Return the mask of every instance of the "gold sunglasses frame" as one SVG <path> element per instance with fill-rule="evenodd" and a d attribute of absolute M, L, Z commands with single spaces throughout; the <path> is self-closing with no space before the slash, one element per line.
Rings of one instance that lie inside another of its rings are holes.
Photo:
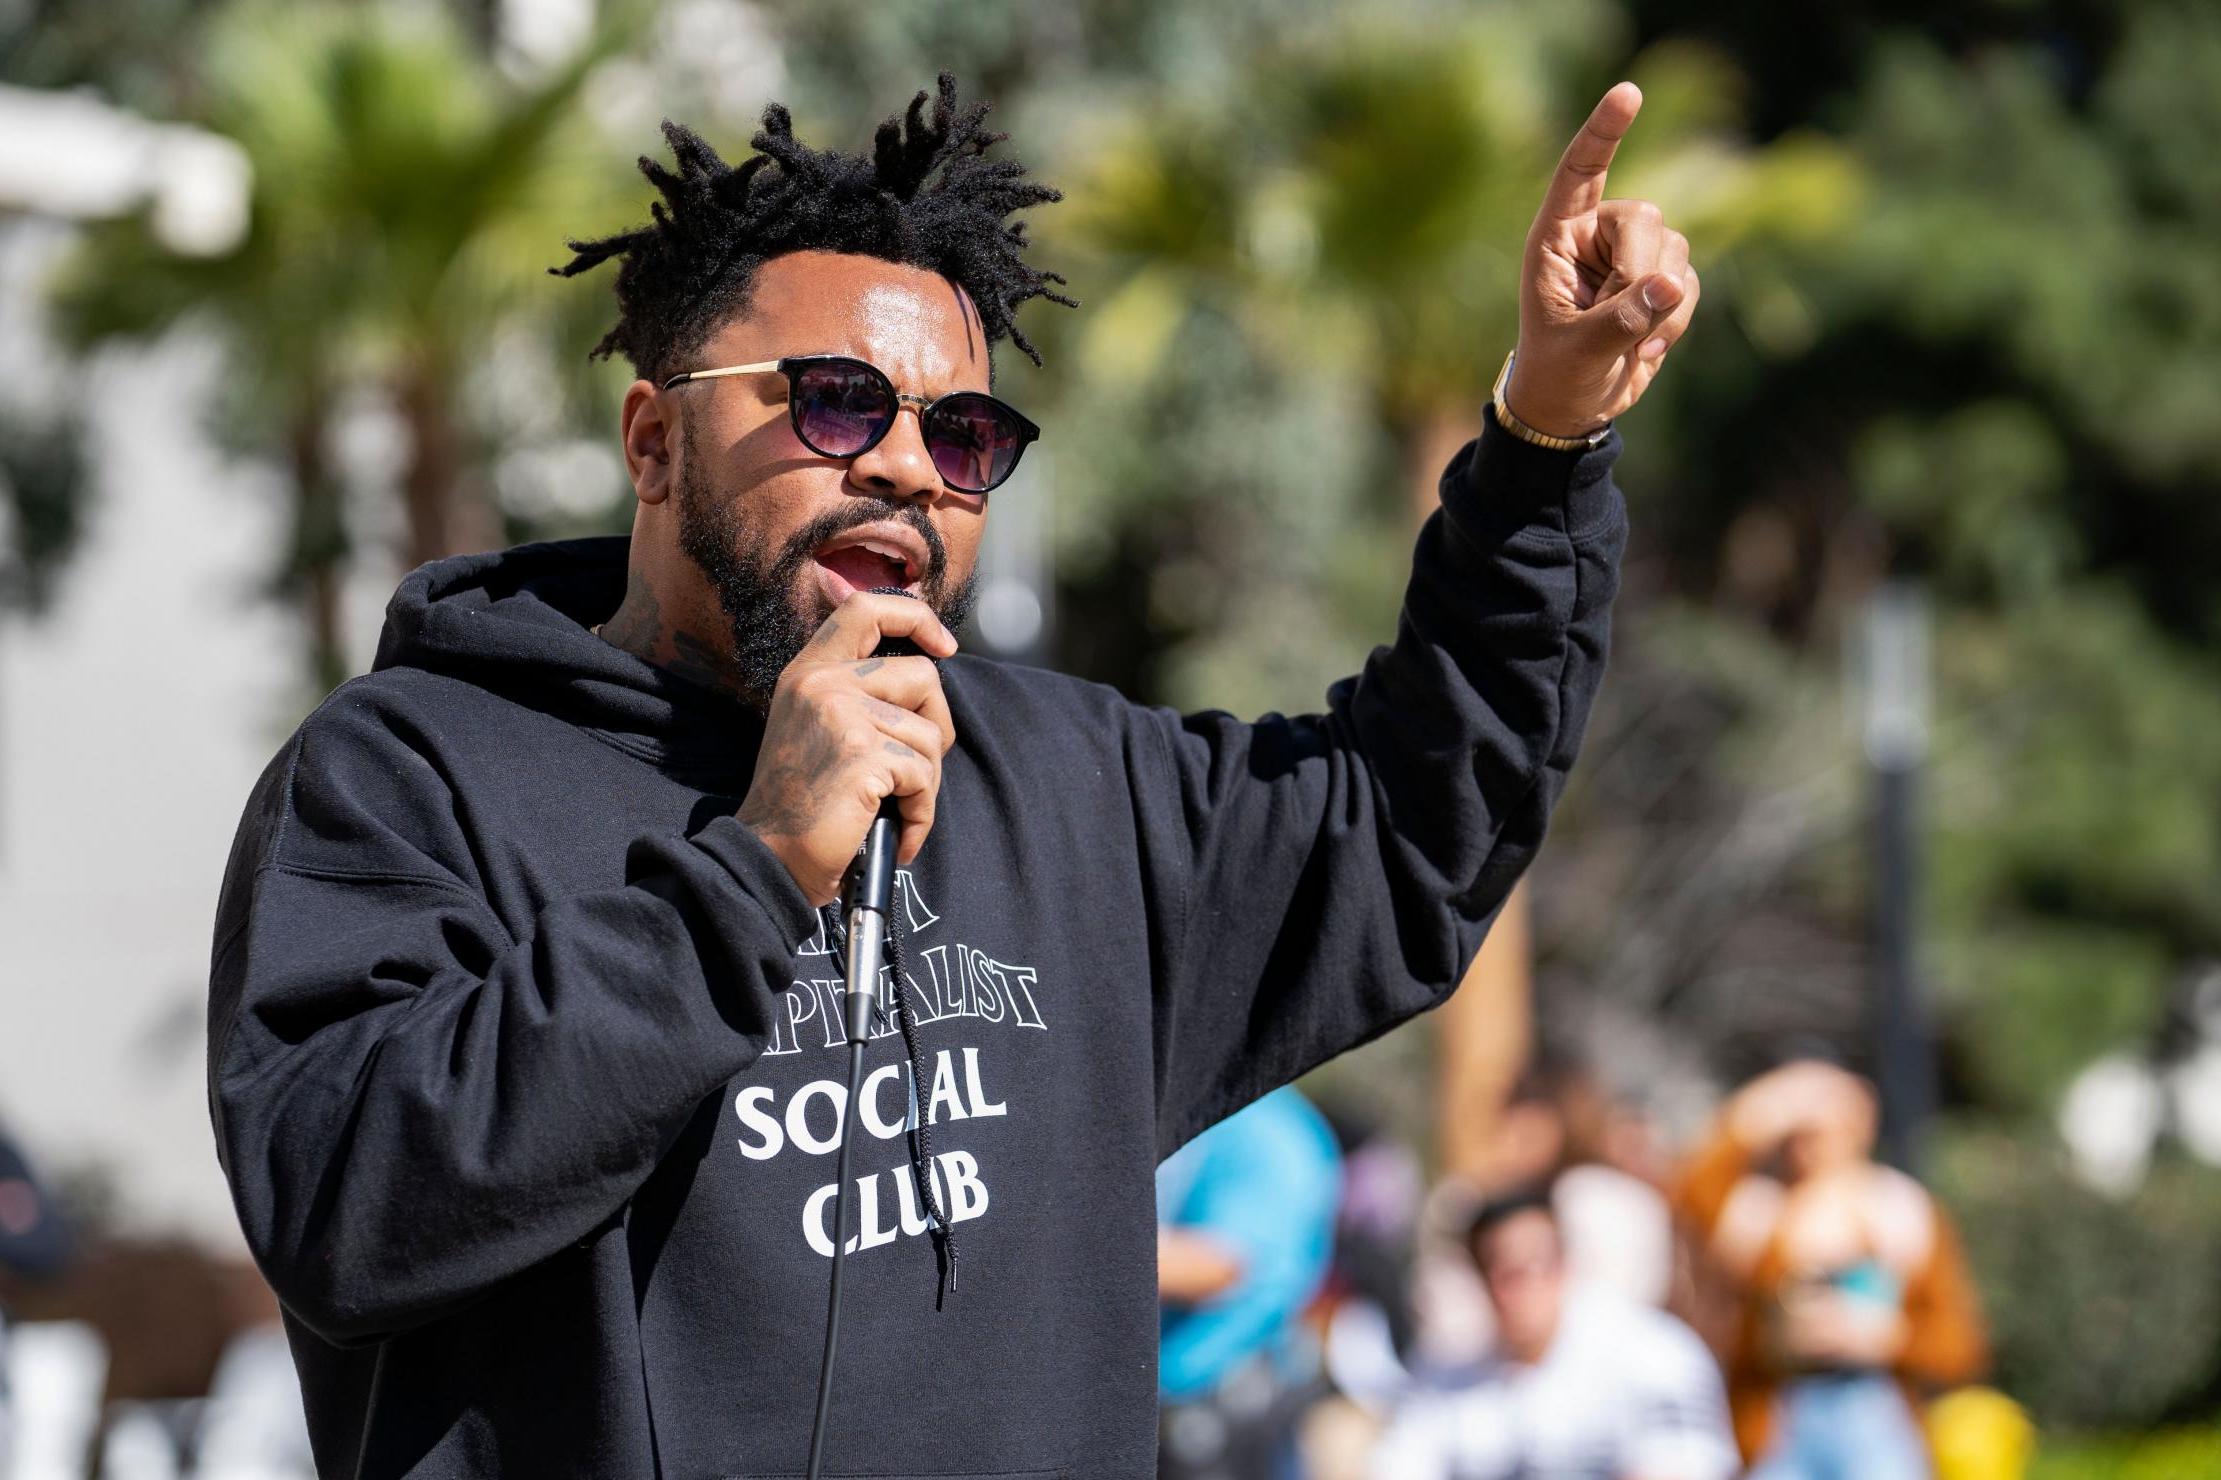
<path fill-rule="evenodd" d="M 802 432 L 794 391 L 802 369 L 812 364 L 837 363 L 861 366 L 881 378 L 895 396 L 897 417 L 905 404 L 916 412 L 922 432 L 932 408 L 955 397 L 977 397 L 990 401 L 1015 423 L 1021 436 L 1004 475 L 983 488 L 965 488 L 951 482 L 947 486 L 960 492 L 983 495 L 1003 485 L 1014 474 L 1026 448 L 1040 436 L 1040 428 L 1009 404 L 983 392 L 959 391 L 931 399 L 899 391 L 882 369 L 852 355 L 825 355 L 791 356 L 772 361 L 681 372 L 663 382 L 661 388 L 667 391 L 688 383 L 755 374 L 780 372 L 787 380 L 790 421 L 799 440 L 823 457 L 856 457 L 870 451 L 893 429 L 893 418 L 877 436 L 854 453 L 838 454 L 818 450 Z"/>

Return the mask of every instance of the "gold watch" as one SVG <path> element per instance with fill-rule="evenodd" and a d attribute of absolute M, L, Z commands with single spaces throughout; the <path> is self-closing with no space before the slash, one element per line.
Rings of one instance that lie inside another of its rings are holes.
<path fill-rule="evenodd" d="M 1588 434 L 1578 437 L 1561 437 L 1541 432 L 1517 418 L 1506 406 L 1505 396 L 1512 374 L 1516 349 L 1508 353 L 1491 392 L 1493 413 L 1504 430 L 1525 441 L 1554 451 L 1583 451 L 1596 447 L 1610 434 L 1612 423 L 1608 421 Z"/>

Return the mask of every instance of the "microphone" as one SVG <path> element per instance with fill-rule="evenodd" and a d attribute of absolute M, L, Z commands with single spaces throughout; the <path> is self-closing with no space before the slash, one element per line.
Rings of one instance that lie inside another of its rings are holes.
<path fill-rule="evenodd" d="M 883 801 L 843 882 L 842 906 L 848 944 L 845 1026 L 850 1043 L 868 1042 L 871 1024 L 879 1009 L 880 973 L 892 896 L 900 812 L 898 800 L 890 795 Z M 921 650 L 908 637 L 884 637 L 873 653 L 878 658 L 921 655 Z M 917 597 L 899 587 L 873 588 L 874 593 Z"/>

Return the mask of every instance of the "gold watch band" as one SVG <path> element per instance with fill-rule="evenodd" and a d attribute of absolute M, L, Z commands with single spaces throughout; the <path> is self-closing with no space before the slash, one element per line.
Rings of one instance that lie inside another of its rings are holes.
<path fill-rule="evenodd" d="M 1507 432 L 1529 443 L 1556 451 L 1584 451 L 1599 445 L 1609 434 L 1612 426 L 1609 421 L 1583 437 L 1562 437 L 1542 432 L 1528 425 L 1511 412 L 1505 404 L 1505 394 L 1511 378 L 1516 349 L 1508 353 L 1491 392 L 1493 413 L 1500 426 Z"/>

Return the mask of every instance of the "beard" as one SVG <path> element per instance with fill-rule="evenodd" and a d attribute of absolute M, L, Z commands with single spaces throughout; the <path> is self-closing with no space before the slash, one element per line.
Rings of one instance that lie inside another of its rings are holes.
<path fill-rule="evenodd" d="M 740 514 L 745 494 L 721 492 L 708 484 L 688 426 L 682 433 L 684 463 L 677 484 L 680 548 L 709 583 L 731 628 L 731 674 L 743 703 L 765 710 L 777 680 L 823 623 L 824 615 L 804 607 L 802 576 L 816 549 L 849 527 L 894 518 L 917 531 L 930 554 L 919 584 L 920 595 L 952 632 L 969 616 L 975 597 L 976 575 L 949 586 L 945 543 L 921 506 L 908 500 L 855 499 L 804 524 L 775 549 Z"/>

